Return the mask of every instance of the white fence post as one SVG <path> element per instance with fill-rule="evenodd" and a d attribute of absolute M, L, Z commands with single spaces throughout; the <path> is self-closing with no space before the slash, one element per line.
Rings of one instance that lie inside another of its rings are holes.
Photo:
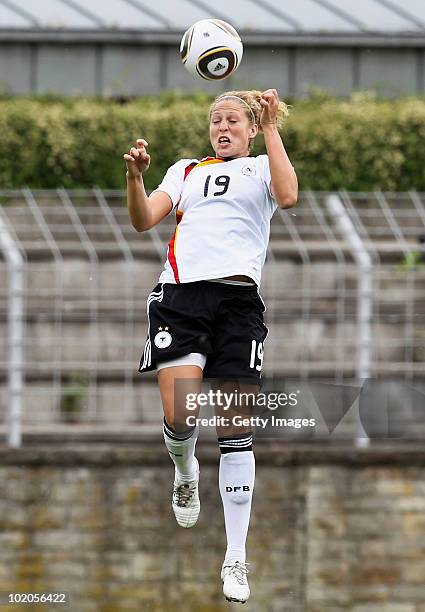
<path fill-rule="evenodd" d="M 0 214 L 0 246 L 8 266 L 8 279 L 9 283 L 8 290 L 8 423 L 7 444 L 12 447 L 20 447 L 22 439 L 21 430 L 23 383 L 23 316 L 24 308 L 23 299 L 24 277 L 24 260 L 15 242 Z"/>
<path fill-rule="evenodd" d="M 371 331 L 372 307 L 372 259 L 355 228 L 338 195 L 332 194 L 326 198 L 326 205 L 329 211 L 333 215 L 335 222 L 341 233 L 349 245 L 358 269 L 357 316 L 358 332 L 357 355 L 357 378 L 360 384 L 370 377 Z M 364 431 L 359 417 L 355 442 L 357 446 L 366 446 L 370 443 Z"/>

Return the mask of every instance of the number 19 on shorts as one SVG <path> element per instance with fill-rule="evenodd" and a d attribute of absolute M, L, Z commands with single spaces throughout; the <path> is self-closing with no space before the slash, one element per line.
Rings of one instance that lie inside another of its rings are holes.
<path fill-rule="evenodd" d="M 259 371 L 263 370 L 262 369 L 263 363 L 263 354 L 264 356 L 263 347 L 263 342 L 257 342 L 256 340 L 252 340 L 251 345 L 250 368 L 254 368 Z"/>

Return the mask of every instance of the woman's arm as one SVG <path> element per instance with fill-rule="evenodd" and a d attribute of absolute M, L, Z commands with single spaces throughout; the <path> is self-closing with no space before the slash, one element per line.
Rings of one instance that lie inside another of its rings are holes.
<path fill-rule="evenodd" d="M 148 197 L 145 190 L 142 176 L 136 177 L 130 177 L 127 172 L 127 204 L 132 225 L 137 231 L 142 232 L 150 229 L 159 223 L 163 218 L 169 214 L 173 206 L 170 196 L 166 193 L 161 191 L 157 191 Z"/>
<path fill-rule="evenodd" d="M 264 92 L 260 101 L 263 107 L 261 119 L 261 124 L 264 135 L 265 143 L 269 160 L 272 194 L 275 199 L 278 206 L 283 209 L 292 207 L 296 204 L 298 195 L 298 183 L 296 175 L 285 149 L 277 127 L 277 113 L 279 101 L 277 91 L 271 89 Z"/>
<path fill-rule="evenodd" d="M 149 168 L 150 162 L 150 156 L 146 150 L 148 143 L 141 138 L 136 141 L 137 146 L 131 148 L 129 153 L 123 156 L 127 166 L 127 205 L 132 225 L 136 230 L 140 232 L 148 230 L 155 226 L 163 218 L 171 211 L 173 205 L 170 196 L 164 192 L 156 192 L 148 197 L 145 190 L 142 174 Z"/>
<path fill-rule="evenodd" d="M 272 194 L 278 206 L 283 209 L 292 207 L 296 204 L 298 195 L 298 181 L 293 167 L 288 157 L 276 125 L 269 124 L 263 128 L 266 147 L 269 160 Z"/>

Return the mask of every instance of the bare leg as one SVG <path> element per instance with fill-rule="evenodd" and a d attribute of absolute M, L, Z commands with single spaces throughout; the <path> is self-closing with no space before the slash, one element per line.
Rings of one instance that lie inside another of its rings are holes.
<path fill-rule="evenodd" d="M 187 393 L 200 393 L 203 375 L 203 371 L 200 367 L 193 365 L 183 365 L 163 368 L 158 371 L 158 379 L 165 420 L 171 428 L 178 428 L 187 429 L 189 428 L 185 422 L 185 417 L 194 414 L 198 417 L 199 411 L 199 406 L 194 410 L 186 410 L 186 403 Z"/>
<path fill-rule="evenodd" d="M 189 528 L 196 524 L 200 510 L 200 505 L 198 489 L 199 471 L 199 465 L 195 455 L 195 448 L 199 430 L 197 426 L 187 421 L 189 417 L 198 416 L 199 408 L 196 398 L 201 388 L 203 372 L 201 367 L 190 365 L 182 365 L 163 368 L 158 371 L 158 377 L 164 412 L 164 440 L 170 456 L 175 466 L 175 472 L 172 507 L 178 524 L 182 527 Z M 187 401 L 189 397 L 195 410 L 188 410 Z"/>
<path fill-rule="evenodd" d="M 199 413 L 199 407 L 194 399 L 201 389 L 203 372 L 200 367 L 192 365 L 183 365 L 163 368 L 158 371 L 158 378 L 164 413 L 164 440 L 170 456 L 176 468 L 176 475 L 179 481 L 189 482 L 195 478 L 197 467 L 197 462 L 195 458 L 195 447 L 199 432 L 199 428 L 193 422 Z M 192 405 L 196 408 L 191 410 L 187 409 L 187 399 L 192 399 Z"/>
<path fill-rule="evenodd" d="M 234 418 L 237 417 L 239 423 L 243 419 L 248 419 L 255 415 L 255 399 L 259 390 L 259 385 L 255 384 L 241 383 L 234 381 L 218 379 L 211 382 L 212 389 L 216 392 L 219 390 L 229 398 L 233 396 L 231 394 L 236 392 L 238 400 L 233 402 L 226 410 L 223 406 L 215 405 L 215 415 L 221 417 L 228 419 L 229 425 L 218 425 L 216 429 L 218 438 L 225 437 L 252 432 L 252 425 L 244 424 L 234 424 Z M 245 400 L 242 403 L 241 399 Z"/>

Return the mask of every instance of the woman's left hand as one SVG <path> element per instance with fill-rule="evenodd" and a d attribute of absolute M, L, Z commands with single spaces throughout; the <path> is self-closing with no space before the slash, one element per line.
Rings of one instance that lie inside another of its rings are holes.
<path fill-rule="evenodd" d="M 261 127 L 271 124 L 277 125 L 277 115 L 279 103 L 279 97 L 276 89 L 268 89 L 262 93 L 261 97 L 260 102 L 263 108 L 261 113 L 260 120 Z"/>

